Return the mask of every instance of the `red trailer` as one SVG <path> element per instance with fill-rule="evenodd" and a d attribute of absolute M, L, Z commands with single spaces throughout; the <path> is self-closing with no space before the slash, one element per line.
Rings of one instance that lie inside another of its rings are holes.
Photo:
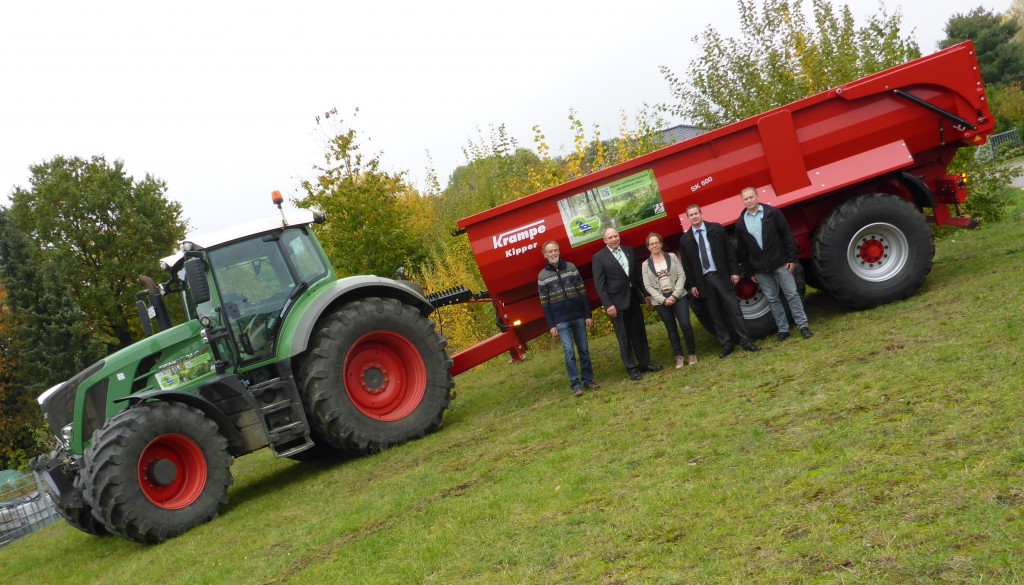
<path fill-rule="evenodd" d="M 684 209 L 693 202 L 702 206 L 705 219 L 731 226 L 742 210 L 738 194 L 746 186 L 756 187 L 761 201 L 782 209 L 793 230 L 807 282 L 855 308 L 865 308 L 908 297 L 919 288 L 931 267 L 935 248 L 928 223 L 969 227 L 974 224 L 958 210 L 967 196 L 963 177 L 948 174 L 947 166 L 959 148 L 983 144 L 994 127 L 972 42 L 966 42 L 529 196 L 462 219 L 457 225 L 468 235 L 489 296 L 497 311 L 502 333 L 454 356 L 454 375 L 507 351 L 517 360 L 525 350 L 525 342 L 548 331 L 537 297 L 536 275 L 543 262 L 540 247 L 545 240 L 558 240 L 563 258 L 574 263 L 585 277 L 593 306 L 600 305 L 591 280 L 591 257 L 603 246 L 602 235 L 606 226 L 618 227 L 624 243 L 643 251 L 646 233 L 661 232 L 668 246 L 675 246 L 682 231 L 688 227 Z M 750 329 L 760 337 L 775 330 L 768 307 L 756 284 L 746 279 L 735 287 Z"/>

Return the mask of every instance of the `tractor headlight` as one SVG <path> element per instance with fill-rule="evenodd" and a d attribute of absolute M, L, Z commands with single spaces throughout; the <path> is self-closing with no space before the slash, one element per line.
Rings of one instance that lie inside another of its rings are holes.
<path fill-rule="evenodd" d="M 68 424 L 61 429 L 61 434 L 58 438 L 61 442 L 63 447 L 67 448 L 71 444 L 73 431 L 72 424 Z"/>

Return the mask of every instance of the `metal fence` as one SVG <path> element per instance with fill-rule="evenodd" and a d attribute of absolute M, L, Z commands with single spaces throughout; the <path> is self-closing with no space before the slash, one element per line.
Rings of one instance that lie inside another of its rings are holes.
<path fill-rule="evenodd" d="M 1021 139 L 1016 130 L 1010 130 L 1012 131 L 1003 132 L 998 134 L 992 135 L 988 138 L 987 144 L 990 156 L 994 156 L 997 148 L 1005 144 L 1010 144 L 1019 147 L 1024 146 Z"/>
<path fill-rule="evenodd" d="M 55 522 L 59 519 L 51 498 L 45 491 L 38 477 L 17 472 L 5 471 L 0 476 L 0 549 L 38 530 Z"/>

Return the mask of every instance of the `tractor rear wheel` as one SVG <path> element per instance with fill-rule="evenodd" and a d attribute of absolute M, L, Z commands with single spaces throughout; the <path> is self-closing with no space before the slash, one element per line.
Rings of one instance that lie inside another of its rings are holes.
<path fill-rule="evenodd" d="M 815 270 L 825 290 L 838 300 L 854 308 L 868 308 L 906 298 L 918 290 L 931 268 L 935 249 L 932 233 L 923 215 L 909 202 L 893 195 L 876 194 L 857 197 L 843 203 L 829 213 L 817 231 L 812 252 Z"/>
<path fill-rule="evenodd" d="M 371 297 L 346 304 L 327 316 L 315 333 L 301 370 L 303 400 L 315 435 L 337 450 L 352 454 L 374 452 L 415 439 L 440 428 L 444 411 L 450 404 L 453 381 L 450 372 L 452 362 L 445 352 L 446 341 L 435 331 L 434 324 L 415 308 L 394 299 Z"/>
<path fill-rule="evenodd" d="M 230 471 L 232 459 L 227 450 L 228 444 L 215 423 L 198 410 L 180 403 L 155 402 L 128 409 L 112 417 L 93 435 L 91 445 L 85 452 L 83 474 L 86 502 L 92 507 L 94 516 L 111 532 L 130 540 L 146 543 L 157 543 L 179 535 L 191 528 L 215 518 L 227 500 L 227 491 L 233 480 Z"/>

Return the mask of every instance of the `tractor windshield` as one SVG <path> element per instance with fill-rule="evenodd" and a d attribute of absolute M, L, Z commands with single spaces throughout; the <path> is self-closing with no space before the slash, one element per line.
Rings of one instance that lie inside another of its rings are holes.
<path fill-rule="evenodd" d="M 236 342 L 242 363 L 269 358 L 273 355 L 277 328 L 287 301 L 303 284 L 307 284 L 326 273 L 326 267 L 316 252 L 309 236 L 303 229 L 295 228 L 236 242 L 209 252 L 209 260 L 223 309 Z"/>

